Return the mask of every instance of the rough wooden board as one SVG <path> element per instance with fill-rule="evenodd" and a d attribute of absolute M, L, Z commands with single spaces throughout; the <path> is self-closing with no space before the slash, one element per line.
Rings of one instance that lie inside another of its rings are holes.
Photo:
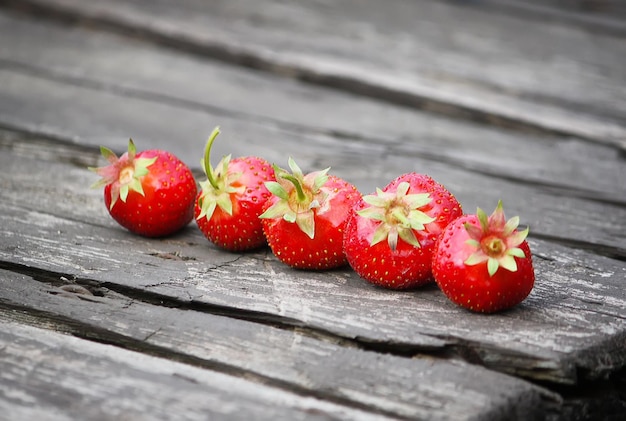
<path fill-rule="evenodd" d="M 335 174 L 345 177 L 366 193 L 386 184 L 402 172 L 415 171 L 429 174 L 457 195 L 466 209 L 473 210 L 478 206 L 490 209 L 501 198 L 511 214 L 521 214 L 523 223 L 531 225 L 537 234 L 570 242 L 582 241 L 585 247 L 601 247 L 605 254 L 624 257 L 626 253 L 626 211 L 619 200 L 612 205 L 565 196 L 571 191 L 503 179 L 492 174 L 483 175 L 460 168 L 454 162 L 442 163 L 424 158 L 418 153 L 411 156 L 410 146 L 389 147 L 389 145 L 368 143 L 323 135 L 303 134 L 285 129 L 222 116 L 219 120 L 228 138 L 216 145 L 215 156 L 231 152 L 235 155 L 257 154 L 285 166 L 286 156 L 294 156 L 306 171 L 331 166 Z M 0 86 L 6 87 L 0 111 L 6 121 L 25 129 L 49 131 L 68 139 L 78 136 L 82 145 L 106 144 L 122 150 L 129 132 L 143 150 L 141 139 L 152 139 L 150 146 L 169 149 L 191 165 L 198 160 L 204 143 L 193 146 L 194 139 L 204 139 L 208 121 L 215 122 L 215 117 L 203 111 L 188 110 L 173 105 L 131 98 L 121 98 L 116 94 L 60 84 L 16 73 L 0 71 Z M 24 91 L 47 92 L 35 100 Z M 626 166 L 619 166 L 619 161 L 614 161 L 614 166 L 626 172 Z M 175 143 L 171 139 L 193 139 Z M 6 182 L 16 182 L 17 169 L 12 179 Z"/>
<path fill-rule="evenodd" d="M 182 8 L 178 3 L 110 0 L 96 3 L 71 0 L 39 1 L 3 2 L 61 17 L 95 23 L 128 33 L 141 34 L 162 43 L 254 67 L 397 102 L 457 116 L 468 116 L 493 123 L 579 136 L 625 148 L 626 131 L 621 112 L 626 109 L 623 66 L 624 44 L 622 39 L 592 34 L 580 29 L 491 14 L 439 2 L 399 0 L 382 4 L 374 0 L 367 2 L 332 4 L 320 1 L 288 4 L 274 0 L 252 3 L 246 0 L 210 4 L 197 0 L 187 0 Z"/>
<path fill-rule="evenodd" d="M 548 22 L 558 22 L 569 25 L 576 25 L 588 31 L 595 33 L 603 33 L 611 35 L 624 37 L 626 33 L 626 23 L 623 18 L 626 17 L 626 4 L 621 0 L 580 0 L 576 1 L 560 0 L 481 0 L 477 2 L 466 1 L 465 4 L 480 7 L 489 12 L 497 11 L 531 20 L 540 20 Z M 450 0 L 462 4 L 463 0 Z"/>
<path fill-rule="evenodd" d="M 325 145 L 336 144 L 336 140 L 323 134 L 299 134 L 294 130 L 251 122 L 236 116 L 216 115 L 201 109 L 189 110 L 174 104 L 124 97 L 110 92 L 88 89 L 4 71 L 0 71 L 0 85 L 3 89 L 0 104 L 1 123 L 29 131 L 40 131 L 85 145 L 106 145 L 121 153 L 126 149 L 129 137 L 133 138 L 139 149 L 158 148 L 170 150 L 192 167 L 198 168 L 207 138 L 214 126 L 220 125 L 223 133 L 213 149 L 213 156 L 218 157 L 231 153 L 235 156 L 248 155 L 258 155 L 284 166 L 288 156 L 296 157 L 303 168 L 310 167 Z M 367 145 L 361 149 L 364 153 L 368 150 L 372 153 L 382 153 L 384 145 Z M 24 89 L 36 91 L 40 94 L 35 98 L 25 94 Z M 356 147 L 355 142 L 347 142 L 347 146 Z"/>
<path fill-rule="evenodd" d="M 46 89 L 44 85 L 35 91 L 25 88 L 31 77 L 58 83 L 57 87 L 76 85 L 85 89 L 83 95 L 89 95 L 93 90 L 117 93 L 124 102 L 127 96 L 212 114 L 205 124 L 209 130 L 208 121 L 237 118 L 265 126 L 274 126 L 303 134 L 335 136 L 342 142 L 355 142 L 370 150 L 372 155 L 384 153 L 384 147 L 392 149 L 394 154 L 417 156 L 454 165 L 478 172 L 566 189 L 584 196 L 626 202 L 626 165 L 616 149 L 591 144 L 579 139 L 564 139 L 508 133 L 499 129 L 437 117 L 408 109 L 297 83 L 267 74 L 196 58 L 108 34 L 89 31 L 82 28 L 69 28 L 0 13 L 0 63 L 5 72 L 25 73 L 26 79 L 3 77 L 6 97 L 14 97 L 16 91 L 23 96 L 22 101 L 16 100 L 5 106 L 3 120 L 9 122 L 28 109 L 23 103 L 41 101 L 42 91 L 59 100 L 54 89 Z M 37 112 L 37 116 L 22 116 L 33 125 L 44 125 L 49 129 L 63 130 L 64 121 L 57 114 L 45 119 L 46 112 Z M 187 137 L 187 130 L 176 137 L 191 150 L 201 147 L 204 131 L 196 130 L 197 138 Z M 98 127 L 98 121 L 88 117 L 87 122 Z M 524 143 L 523 152 L 510 153 Z M 120 135 L 116 143 L 124 142 L 126 136 Z M 224 138 L 231 139 L 232 133 L 224 132 Z M 142 113 L 137 105 L 135 114 Z M 71 109 L 71 103 L 62 108 Z M 196 158 L 189 163 L 196 165 Z"/>
<path fill-rule="evenodd" d="M 3 418 L 13 420 L 48 420 L 179 420 L 236 419 L 298 420 L 320 419 L 383 419 L 387 418 L 312 397 L 300 396 L 283 389 L 266 386 L 249 380 L 138 353 L 8 321 L 6 312 L 2 311 L 0 317 L 3 321 L 0 327 L 0 409 Z"/>
<path fill-rule="evenodd" d="M 493 368 L 515 374 L 553 382 L 576 383 L 580 374 L 587 378 L 602 377 L 626 364 L 626 292 L 623 288 L 626 271 L 622 263 L 578 252 L 586 261 L 565 249 L 535 239 L 530 246 L 542 252 L 536 256 L 537 287 L 525 302 L 511 311 L 491 316 L 471 314 L 453 305 L 434 287 L 402 293 L 373 288 L 348 270 L 317 273 L 294 271 L 281 264 L 266 251 L 242 255 L 222 252 L 209 245 L 192 226 L 180 235 L 167 240 L 149 240 L 136 237 L 121 230 L 81 223 L 79 214 L 74 211 L 74 220 L 27 208 L 9 204 L 4 200 L 0 207 L 0 226 L 3 240 L 0 255 L 2 261 L 61 273 L 68 278 L 88 279 L 119 289 L 131 288 L 159 294 L 163 300 L 171 299 L 192 305 L 206 305 L 219 311 L 243 310 L 249 319 L 279 322 L 293 326 L 302 326 L 400 352 L 451 352 Z M 592 268 L 593 261 L 601 269 Z"/>
<path fill-rule="evenodd" d="M 54 328 L 55 324 L 73 334 L 92 338 L 150 354 L 157 354 L 265 384 L 278 388 L 376 414 L 422 419 L 455 419 L 522 418 L 544 413 L 558 406 L 559 396 L 525 382 L 461 362 L 422 358 L 405 358 L 363 351 L 347 344 L 341 345 L 332 340 L 319 340 L 301 333 L 185 309 L 158 307 L 105 291 L 102 296 L 87 300 L 48 294 L 58 289 L 0 270 L 0 278 L 4 283 L 0 295 L 0 304 L 15 311 L 0 317 Z"/>

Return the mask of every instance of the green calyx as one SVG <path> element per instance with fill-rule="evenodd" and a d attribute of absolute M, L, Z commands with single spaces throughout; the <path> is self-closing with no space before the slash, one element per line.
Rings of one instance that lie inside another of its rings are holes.
<path fill-rule="evenodd" d="M 212 132 L 207 141 L 204 152 L 204 156 L 201 161 L 201 165 L 207 177 L 206 181 L 200 182 L 201 192 L 199 203 L 201 210 L 196 219 L 208 218 L 209 221 L 218 207 L 224 212 L 231 216 L 233 212 L 231 194 L 242 194 L 245 190 L 245 186 L 237 185 L 237 181 L 241 178 L 242 174 L 241 172 L 234 173 L 229 171 L 229 167 L 231 155 L 224 156 L 219 162 L 215 169 L 211 166 L 210 159 L 210 154 L 214 141 L 220 133 L 219 127 L 216 127 Z"/>
<path fill-rule="evenodd" d="M 497 206 L 493 213 L 489 216 L 479 207 L 477 211 L 480 227 L 466 222 L 465 227 L 470 237 L 465 243 L 474 248 L 474 252 L 466 259 L 464 263 L 471 266 L 486 262 L 489 275 L 493 276 L 500 267 L 512 272 L 517 271 L 517 264 L 514 257 L 525 258 L 524 251 L 518 247 L 526 238 L 529 232 L 529 227 L 522 231 L 516 231 L 519 224 L 519 217 L 514 217 L 506 221 L 501 200 Z"/>
<path fill-rule="evenodd" d="M 289 158 L 289 165 L 291 173 L 275 165 L 273 165 L 277 180 L 264 183 L 268 190 L 280 199 L 259 216 L 260 218 L 269 219 L 282 218 L 288 222 L 297 224 L 301 231 L 305 233 L 309 238 L 313 239 L 315 234 L 315 209 L 320 208 L 325 201 L 327 195 L 322 188 L 328 180 L 328 172 L 330 168 L 305 175 L 293 159 Z"/>
<path fill-rule="evenodd" d="M 375 195 L 367 195 L 362 198 L 369 206 L 357 212 L 360 216 L 380 222 L 373 235 L 370 245 L 374 245 L 382 241 L 387 240 L 390 249 L 396 251 L 399 239 L 415 247 L 421 246 L 415 234 L 415 230 L 420 231 L 425 229 L 425 225 L 436 220 L 419 209 L 430 203 L 431 199 L 428 193 L 408 194 L 410 186 L 408 182 L 403 182 L 398 185 L 396 192 L 384 192 L 378 188 Z"/>
<path fill-rule="evenodd" d="M 102 155 L 110 164 L 103 167 L 89 167 L 88 169 L 103 177 L 93 184 L 90 188 L 99 188 L 107 185 L 111 185 L 111 199 L 110 208 L 111 210 L 120 198 L 122 202 L 126 202 L 129 192 L 134 191 L 144 196 L 145 195 L 142 183 L 142 178 L 150 173 L 148 167 L 155 163 L 158 157 L 146 158 L 136 158 L 136 148 L 132 139 L 129 139 L 128 151 L 118 158 L 114 152 L 103 146 L 99 147 Z"/>

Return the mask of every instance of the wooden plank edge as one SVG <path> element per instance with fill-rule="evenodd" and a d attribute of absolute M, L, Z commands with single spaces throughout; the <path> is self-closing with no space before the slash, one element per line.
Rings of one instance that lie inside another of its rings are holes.
<path fill-rule="evenodd" d="M 238 419 L 243 416 L 259 419 L 309 419 L 313 413 L 321 419 L 387 419 L 387 417 L 340 405 L 310 396 L 302 396 L 292 392 L 257 383 L 244 377 L 237 377 L 150 355 L 59 333 L 49 329 L 21 324 L 0 315 L 3 321 L 0 331 L 1 352 L 4 357 L 0 363 L 3 369 L 0 379 L 0 407 L 9 419 L 27 419 L 40 416 L 47 420 L 88 419 L 151 419 Z M 155 390 L 145 390 L 147 385 Z"/>
<path fill-rule="evenodd" d="M 387 403 L 380 400 L 381 396 L 377 394 L 367 395 L 368 386 L 352 388 L 349 383 L 334 380 L 309 383 L 306 379 L 316 377 L 309 370 L 318 370 L 315 362 L 302 370 L 300 374 L 274 375 L 256 364 L 241 366 L 235 364 L 242 356 L 231 358 L 203 352 L 201 343 L 207 339 L 200 339 L 196 347 L 191 340 L 190 347 L 168 340 L 172 328 L 159 328 L 146 336 L 144 331 L 139 336 L 116 326 L 129 315 L 119 308 L 112 310 L 116 315 L 109 326 L 106 321 L 99 319 L 106 311 L 92 321 L 80 317 L 80 312 L 94 307 L 92 303 L 76 304 L 73 311 L 64 310 L 60 312 L 50 309 L 42 310 L 37 306 L 25 304 L 14 297 L 0 298 L 0 320 L 15 322 L 62 333 L 98 343 L 111 345 L 124 349 L 248 380 L 259 384 L 306 397 L 310 397 L 334 404 L 380 416 L 385 416 L 403 419 L 412 419 L 411 414 L 443 408 L 431 405 L 428 398 L 415 406 L 403 404 L 404 398 Z M 496 399 L 499 403 L 492 407 L 478 408 L 478 414 L 482 414 L 489 419 L 526 419 L 521 414 L 528 416 L 529 412 L 538 416 L 560 410 L 562 402 L 558 394 L 553 393 L 547 388 L 477 367 L 460 363 L 441 361 L 437 362 L 426 356 L 414 365 L 408 360 L 398 360 L 393 356 L 380 356 L 364 353 L 368 362 L 374 366 L 372 373 L 380 373 L 377 362 L 384 360 L 393 365 L 394 360 L 406 369 L 416 368 L 416 374 L 426 367 L 426 375 L 433 364 L 450 368 L 455 372 L 471 375 L 482 373 L 494 381 L 499 378 L 510 386 L 518 385 L 519 389 L 506 400 Z M 441 411 L 433 411 L 432 416 L 438 420 L 444 415 Z M 354 358 L 361 351 L 345 349 Z M 106 305 L 107 297 L 98 300 L 99 306 Z M 468 387 L 468 383 L 460 381 L 458 388 Z M 408 385 L 401 378 L 396 385 Z M 533 401 L 533 409 L 526 406 L 529 401 Z M 150 325 L 150 330 L 154 330 L 157 325 Z M 138 314 L 143 314 L 146 309 L 141 309 Z M 169 313 L 181 311 L 168 309 Z M 387 393 L 383 386 L 382 395 Z M 340 348 L 335 343 L 331 347 Z M 250 357 L 255 360 L 253 351 Z M 469 386 L 471 391 L 476 386 Z M 285 364 L 290 367 L 291 361 Z M 136 302 L 137 306 L 145 306 Z"/>
<path fill-rule="evenodd" d="M 598 417 L 610 416 L 626 408 L 626 401 L 622 398 L 626 389 L 626 370 L 622 370 L 609 380 L 605 379 L 594 382 L 586 382 L 582 385 L 575 386 L 537 383 L 541 388 L 545 388 L 545 392 L 541 397 L 542 411 L 546 411 L 546 419 L 556 419 L 561 420 L 576 419 L 575 415 L 583 412 Z M 86 332 L 93 329 L 80 329 L 76 326 L 64 323 L 57 315 L 46 315 L 42 313 L 40 318 L 32 319 L 28 318 L 33 309 L 27 308 L 22 309 L 13 308 L 14 314 L 7 316 L 12 322 L 26 322 L 42 328 L 56 330 L 91 341 L 119 346 L 116 340 L 111 341 L 99 336 L 86 336 Z M 498 417 L 498 415 L 508 417 L 512 414 L 500 414 L 501 410 L 497 409 L 488 416 Z M 141 340 L 140 352 L 144 352 L 143 345 L 147 339 Z M 520 413 L 521 420 L 529 414 Z M 316 396 L 317 399 L 325 400 L 324 396 Z M 0 310 L 0 318 L 3 318 L 3 314 Z M 396 418 L 398 414 L 389 414 Z M 341 404 L 336 402 L 330 402 L 334 404 Z M 148 356 L 154 356 L 150 352 Z"/>
<path fill-rule="evenodd" d="M 246 380 L 282 391 L 292 393 L 301 397 L 312 397 L 356 410 L 364 411 L 386 417 L 400 418 L 398 415 L 358 401 L 340 397 L 324 392 L 317 393 L 300 385 L 268 376 L 222 362 L 211 361 L 198 357 L 153 344 L 145 340 L 138 340 L 113 331 L 91 325 L 86 325 L 67 317 L 32 308 L 4 302 L 0 298 L 0 321 L 12 323 L 20 323 L 40 329 L 46 329 L 62 333 L 95 343 L 114 346 L 121 349 L 194 367 Z"/>
<path fill-rule="evenodd" d="M 424 111 L 522 132 L 563 137 L 574 137 L 611 146 L 626 154 L 626 128 L 614 122 L 603 121 L 601 116 L 593 116 L 546 105 L 533 103 L 530 111 L 520 113 L 518 108 L 468 95 L 461 97 L 458 90 L 433 89 L 416 83 L 406 84 L 384 74 L 373 74 L 356 67 L 338 66 L 333 63 L 321 63 L 316 60 L 293 60 L 278 53 L 251 48 L 238 44 L 212 40 L 182 31 L 174 31 L 170 28 L 160 28 L 130 17 L 117 15 L 113 12 L 88 14 L 72 8 L 47 4 L 38 0 L 0 0 L 0 6 L 21 13 L 74 25 L 88 25 L 93 28 L 109 31 L 187 53 L 218 60 L 231 64 L 268 72 L 313 84 L 344 91 L 354 94 Z M 547 111 L 551 112 L 550 119 L 543 118 Z"/>
<path fill-rule="evenodd" d="M 579 376 L 580 367 L 576 366 L 577 356 L 572 356 L 561 361 L 545 360 L 530 353 L 516 353 L 497 347 L 444 335 L 427 337 L 424 333 L 422 341 L 409 343 L 386 340 L 382 341 L 360 336 L 351 336 L 330 330 L 326 327 L 271 313 L 204 302 L 189 301 L 155 292 L 143 290 L 115 283 L 82 277 L 74 273 L 63 273 L 19 263 L 0 260 L 0 269 L 25 276 L 39 282 L 57 287 L 71 279 L 71 284 L 91 291 L 108 290 L 132 300 L 146 304 L 199 312 L 261 324 L 288 331 L 296 331 L 300 334 L 340 345 L 373 352 L 408 358 L 427 355 L 433 358 L 460 359 L 469 363 L 479 365 L 491 370 L 522 378 L 534 382 L 542 382 L 546 385 L 571 385 L 583 384 L 588 380 Z M 616 366 L 606 361 L 598 372 L 602 371 L 611 372 Z M 626 362 L 616 360 L 617 367 L 626 367 Z M 79 294 L 77 298 L 90 299 Z M 0 307 L 4 305 L 0 296 Z"/>

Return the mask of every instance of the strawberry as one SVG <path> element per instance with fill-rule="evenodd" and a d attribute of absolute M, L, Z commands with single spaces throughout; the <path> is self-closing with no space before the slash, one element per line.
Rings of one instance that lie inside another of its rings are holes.
<path fill-rule="evenodd" d="M 366 195 L 356 205 L 351 213 L 345 230 L 343 244 L 349 264 L 362 278 L 376 285 L 393 289 L 406 289 L 421 286 L 432 281 L 431 265 L 432 255 L 438 237 L 448 223 L 462 214 L 461 205 L 447 189 L 425 174 L 407 173 L 396 178 L 383 189 L 377 189 L 376 194 Z"/>
<path fill-rule="evenodd" d="M 207 176 L 207 180 L 201 183 L 201 190 L 196 198 L 195 215 L 198 227 L 209 241 L 224 249 L 231 251 L 243 251 L 258 248 L 266 244 L 261 221 L 259 217 L 270 194 L 264 183 L 274 179 L 274 171 L 271 165 L 264 159 L 251 156 L 232 159 L 230 155 L 223 157 L 214 170 L 210 163 L 210 152 L 214 141 L 220 132 L 216 127 L 210 136 L 206 146 L 202 166 Z"/>
<path fill-rule="evenodd" d="M 532 290 L 535 278 L 530 249 L 525 239 L 528 233 L 528 228 L 518 232 L 519 216 L 506 221 L 501 200 L 492 215 L 488 216 L 479 208 L 476 215 L 465 215 L 451 223 L 444 231 L 438 243 L 433 259 L 433 271 L 436 282 L 447 297 L 455 303 L 472 311 L 489 313 L 509 308 L 523 301 Z"/>
<path fill-rule="evenodd" d="M 109 148 L 101 147 L 101 153 L 109 162 L 108 166 L 88 169 L 103 177 L 91 187 L 97 188 L 104 186 L 104 194 L 105 204 L 110 214 L 120 225 L 137 234 L 149 237 L 161 237 L 177 232 L 190 222 L 193 215 L 194 200 L 197 190 L 193 175 L 188 167 L 173 154 L 162 150 L 146 150 L 137 153 L 134 143 L 130 138 L 127 152 L 118 158 Z"/>
<path fill-rule="evenodd" d="M 327 174 L 330 168 L 305 175 L 291 157 L 288 163 L 292 173 L 275 166 L 276 181 L 265 183 L 273 195 L 268 201 L 265 212 L 261 215 L 264 232 L 273 253 L 280 261 L 294 268 L 316 270 L 324 270 L 346 265 L 346 259 L 342 249 L 343 232 L 348 214 L 351 208 L 361 196 L 356 187 L 341 178 Z"/>

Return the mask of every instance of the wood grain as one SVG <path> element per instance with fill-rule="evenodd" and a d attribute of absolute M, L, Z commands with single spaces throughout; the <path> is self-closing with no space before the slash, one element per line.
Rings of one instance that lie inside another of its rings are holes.
<path fill-rule="evenodd" d="M 562 0 L 481 0 L 473 5 L 490 12 L 496 11 L 531 20 L 538 20 L 548 22 L 557 22 L 571 26 L 577 26 L 593 33 L 600 33 L 622 37 L 626 36 L 626 25 L 623 18 L 626 17 L 626 5 L 620 0 L 580 0 L 574 1 Z"/>
<path fill-rule="evenodd" d="M 78 295 L 60 294 L 57 285 L 67 282 L 56 278 L 40 283 L 11 272 L 1 271 L 0 318 L 66 332 L 73 335 L 192 365 L 209 371 L 205 376 L 221 377 L 225 374 L 240 379 L 240 383 L 257 383 L 261 394 L 274 393 L 263 389 L 274 388 L 277 396 L 266 404 L 280 400 L 280 395 L 297 394 L 290 399 L 295 402 L 277 407 L 278 414 L 295 405 L 303 406 L 306 401 L 326 402 L 329 407 L 341 405 L 351 418 L 366 412 L 372 415 L 418 419 L 520 419 L 545 416 L 548 411 L 557 409 L 561 401 L 558 396 L 525 382 L 458 361 L 450 361 L 427 358 L 405 358 L 361 350 L 348 343 L 321 337 L 316 338 L 298 332 L 195 311 L 151 305 L 104 289 L 97 290 L 98 295 L 87 300 Z M 224 398 L 231 400 L 240 394 L 240 389 L 222 385 L 222 392 L 230 391 Z M 77 359 L 77 366 L 87 362 L 85 356 L 67 355 L 67 362 Z M 75 346 L 85 354 L 94 346 L 83 342 Z M 87 360 L 95 360 L 94 366 L 104 363 L 96 354 Z M 183 408 L 188 400 L 179 400 L 177 393 L 175 398 Z M 260 398 L 245 403 L 259 405 Z M 44 332 L 43 339 L 54 335 Z M 99 382 L 98 387 L 106 388 L 106 384 Z M 245 388 L 242 400 L 247 401 Z M 164 361 L 166 368 L 173 363 Z"/>
<path fill-rule="evenodd" d="M 216 145 L 216 153 L 257 153 L 274 160 L 285 160 L 272 149 L 294 154 L 300 152 L 287 143 L 274 147 L 274 132 L 280 131 L 301 149 L 307 143 L 332 145 L 329 140 L 354 146 L 362 151 L 349 159 L 373 161 L 376 156 L 408 156 L 446 164 L 469 171 L 541 186 L 554 192 L 626 204 L 626 167 L 617 150 L 572 138 L 564 139 L 512 133 L 500 129 L 437 117 L 429 114 L 286 80 L 279 77 L 200 59 L 115 36 L 78 28 L 68 31 L 65 27 L 0 14 L 0 60 L 6 104 L 1 115 L 2 123 L 69 137 L 90 144 L 106 143 L 121 150 L 128 137 L 176 149 L 194 167 L 205 137 L 215 124 L 224 125 L 223 138 Z M 152 122 L 151 116 L 165 113 L 173 108 L 182 124 L 168 129 Z M 131 120 L 124 126 L 116 111 L 106 108 L 120 108 Z M 68 114 L 79 118 L 69 120 Z"/>
<path fill-rule="evenodd" d="M 166 2 L 108 0 L 97 4 L 71 0 L 37 1 L 4 1 L 7 5 L 70 21 L 78 21 L 149 39 L 161 44 L 203 55 L 393 102 L 449 115 L 527 130 L 578 136 L 624 149 L 626 130 L 622 115 L 626 108 L 623 71 L 624 43 L 620 37 L 594 34 L 564 25 L 522 19 L 439 2 L 395 0 L 382 6 L 375 0 L 330 4 L 326 2 L 287 3 L 274 0 L 251 4 L 248 0 L 208 3 L 198 0 L 186 0 L 183 7 Z"/>
<path fill-rule="evenodd" d="M 217 145 L 215 152 L 217 156 L 231 152 L 235 155 L 255 154 L 284 166 L 287 156 L 294 156 L 306 171 L 332 166 L 334 173 L 351 181 L 364 193 L 373 192 L 377 186 L 381 187 L 401 173 L 413 171 L 429 174 L 452 191 L 469 212 L 477 208 L 493 208 L 499 199 L 503 199 L 509 214 L 522 214 L 522 223 L 531 225 L 534 235 L 596 249 L 604 254 L 621 258 L 626 257 L 626 208 L 618 202 L 580 198 L 566 189 L 554 189 L 549 186 L 528 184 L 491 173 L 469 172 L 452 162 L 438 162 L 407 151 L 410 146 L 388 147 L 384 155 L 376 157 L 383 144 L 364 148 L 361 142 L 351 142 L 332 137 L 288 132 L 276 127 L 256 125 L 243 120 L 220 118 L 227 140 Z M 150 146 L 169 149 L 191 165 L 196 162 L 204 143 L 196 148 L 189 142 L 200 138 L 207 125 L 207 115 L 164 104 L 118 97 L 107 92 L 90 92 L 79 88 L 59 85 L 23 75 L 0 72 L 6 100 L 0 105 L 0 110 L 12 123 L 25 130 L 37 130 L 41 127 L 61 138 L 70 139 L 77 136 L 83 145 L 105 144 L 123 149 L 129 132 L 143 150 L 139 139 L 151 139 Z M 47 92 L 46 96 L 39 95 L 35 102 L 23 94 L 30 89 Z M 21 172 L 10 170 L 12 182 L 17 182 Z M 617 159 L 613 166 L 623 169 L 618 174 L 626 171 Z M 575 162 L 564 164 L 575 173 Z M 179 134 L 197 132 L 197 136 Z M 174 146 L 171 139 L 181 139 Z M 82 181 L 90 185 L 95 179 Z M 597 166 L 604 165 L 598 157 Z M 12 149 L 11 142 L 4 143 Z M 12 164 L 7 156 L 7 166 Z M 376 159 L 376 165 L 368 164 Z"/>
<path fill-rule="evenodd" d="M 190 420 L 223 419 L 303 420 L 316 419 L 389 419 L 380 414 L 376 415 L 309 396 L 301 396 L 285 390 L 237 377 L 123 349 L 117 346 L 105 345 L 50 331 L 8 321 L 4 312 L 0 312 L 3 321 L 0 330 L 0 409 L 5 419 L 86 420 Z"/>
<path fill-rule="evenodd" d="M 598 19 L 578 13 L 541 11 L 557 2 L 515 1 L 445 2 L 426 0 L 311 0 L 148 1 L 0 0 L 0 413 L 12 419 L 361 419 L 522 420 L 619 419 L 624 410 L 626 359 L 626 119 L 623 27 L 605 16 Z M 451 304 L 434 285 L 405 293 L 372 287 L 347 268 L 324 272 L 295 271 L 281 264 L 267 248 L 248 253 L 227 253 L 209 244 L 193 223 L 177 235 L 163 239 L 140 238 L 117 226 L 102 204 L 102 192 L 88 188 L 97 177 L 85 168 L 101 164 L 97 147 L 103 143 L 121 153 L 132 136 L 141 149 L 165 148 L 182 157 L 200 180 L 199 158 L 209 131 L 219 123 L 223 132 L 212 154 L 258 155 L 283 166 L 292 155 L 306 171 L 327 167 L 368 193 L 405 171 L 425 172 L 450 188 L 468 213 L 479 206 L 488 211 L 502 198 L 509 216 L 517 214 L 531 227 L 530 243 L 538 280 L 529 298 L 512 310 L 489 316 L 470 313 Z"/>
<path fill-rule="evenodd" d="M 315 273 L 295 271 L 280 264 L 267 250 L 243 255 L 222 252 L 208 244 L 193 225 L 175 238 L 154 241 L 133 236 L 115 225 L 101 205 L 100 193 L 83 189 L 89 175 L 84 169 L 51 162 L 38 168 L 49 176 L 36 176 L 37 168 L 26 159 L 3 154 L 0 167 L 1 202 L 0 223 L 4 240 L 0 261 L 62 273 L 69 278 L 86 279 L 121 290 L 130 288 L 139 292 L 154 293 L 163 299 L 207 307 L 208 311 L 248 312 L 249 319 L 277 322 L 292 326 L 301 326 L 397 352 L 449 352 L 508 373 L 554 382 L 577 383 L 581 374 L 587 379 L 599 378 L 624 365 L 626 360 L 626 295 L 622 287 L 626 272 L 621 262 L 568 249 L 537 239 L 530 240 L 535 256 L 537 283 L 535 290 L 523 304 L 511 311 L 492 317 L 470 314 L 452 305 L 433 287 L 406 293 L 395 293 L 371 287 L 349 270 Z M 34 174 L 18 176 L 17 168 L 34 167 Z M 38 197 L 40 207 L 24 197 Z M 55 181 L 56 176 L 64 178 L 64 183 Z M 166 259 L 167 255 L 185 258 Z"/>

